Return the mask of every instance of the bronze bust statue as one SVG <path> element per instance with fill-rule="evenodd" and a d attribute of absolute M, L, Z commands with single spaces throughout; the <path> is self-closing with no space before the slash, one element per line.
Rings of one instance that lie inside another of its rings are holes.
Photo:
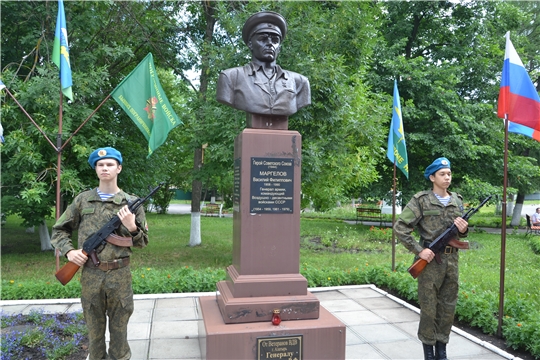
<path fill-rule="evenodd" d="M 217 101 L 251 114 L 282 118 L 286 118 L 311 103 L 310 85 L 306 77 L 294 72 L 285 70 L 275 63 L 281 49 L 281 43 L 287 32 L 287 25 L 285 19 L 279 13 L 264 11 L 253 15 L 244 23 L 241 37 L 252 53 L 252 61 L 246 65 L 222 71 L 219 77 L 217 88 Z"/>

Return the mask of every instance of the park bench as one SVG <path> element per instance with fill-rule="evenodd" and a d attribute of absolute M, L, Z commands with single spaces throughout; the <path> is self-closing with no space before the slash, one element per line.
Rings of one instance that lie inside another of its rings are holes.
<path fill-rule="evenodd" d="M 372 207 L 362 206 L 361 205 L 356 208 L 356 223 L 357 225 L 359 221 L 372 221 L 379 222 L 379 226 L 382 226 L 382 215 L 381 208 L 376 207 Z"/>
<path fill-rule="evenodd" d="M 527 213 L 526 215 L 526 220 L 527 224 L 526 235 L 540 235 L 540 226 L 534 226 L 533 227 L 531 218 Z"/>
<path fill-rule="evenodd" d="M 223 204 L 209 203 L 204 206 L 206 216 L 213 216 L 215 213 L 218 217 L 222 217 L 222 210 Z"/>

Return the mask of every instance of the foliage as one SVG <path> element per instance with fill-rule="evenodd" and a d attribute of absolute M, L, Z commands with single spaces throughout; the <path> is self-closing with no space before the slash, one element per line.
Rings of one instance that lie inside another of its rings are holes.
<path fill-rule="evenodd" d="M 8 214 L 18 214 L 24 219 L 23 226 L 37 225 L 51 216 L 56 196 L 57 168 L 57 135 L 60 131 L 62 140 L 60 190 L 66 202 L 80 191 L 96 184 L 95 175 L 87 163 L 88 156 L 96 147 L 113 146 L 121 151 L 125 160 L 123 173 L 119 180 L 119 186 L 133 193 L 145 192 L 148 183 L 156 183 L 161 174 L 167 172 L 167 162 L 160 148 L 150 162 L 146 161 L 146 140 L 127 116 L 111 100 L 90 118 L 92 113 L 120 81 L 151 51 L 157 51 L 156 62 L 158 67 L 166 65 L 165 58 L 174 57 L 174 49 L 164 47 L 157 50 L 152 44 L 171 40 L 179 30 L 171 24 L 179 8 L 178 4 L 152 3 L 129 3 L 71 2 L 65 6 L 70 42 L 70 56 L 74 86 L 74 102 L 63 101 L 62 128 L 59 120 L 58 69 L 50 61 L 53 42 L 57 8 L 54 2 L 20 3 L 2 2 L 2 64 L 2 80 L 46 135 L 42 135 L 8 96 L 2 93 L 2 118 L 10 120 L 3 123 L 6 141 L 1 151 L 3 182 L 2 210 Z M 182 117 L 182 103 L 178 103 L 179 93 L 169 98 L 177 113 Z M 171 89 L 170 79 L 160 73 L 164 88 Z M 159 33 L 147 31 L 160 22 Z M 75 131 L 88 117 L 90 119 L 75 136 Z M 65 144 L 72 134 L 71 142 Z M 53 141 L 48 142 L 45 136 Z"/>
<path fill-rule="evenodd" d="M 196 270 L 188 265 L 177 269 L 166 271 L 160 270 L 156 271 L 151 268 L 133 270 L 133 285 L 134 293 L 141 294 L 170 293 L 199 292 L 209 292 L 216 291 L 216 283 L 225 279 L 226 274 L 224 269 L 209 269 Z"/>
<path fill-rule="evenodd" d="M 65 314 L 46 314 L 35 310 L 26 315 L 9 315 L 1 314 L 2 331 L 1 348 L 2 359 L 7 359 L 22 358 L 23 354 L 28 355 L 27 350 L 33 349 L 32 353 L 38 352 L 43 358 L 54 360 L 59 360 L 64 359 L 81 348 L 82 341 L 87 333 L 87 329 L 83 319 L 82 312 Z M 11 330 L 6 328 L 19 325 L 26 325 L 26 329 L 21 331 Z"/>
<path fill-rule="evenodd" d="M 511 29 L 514 45 L 532 39 L 528 34 L 538 26 L 538 7 L 515 6 L 507 2 L 501 3 L 473 1 L 466 2 L 389 2 L 383 3 L 389 14 L 383 20 L 386 29 L 381 29 L 384 40 L 377 44 L 380 56 L 370 75 L 374 91 L 390 93 L 393 78 L 397 78 L 402 102 L 404 130 L 408 151 L 410 178 L 408 182 L 398 177 L 404 200 L 432 185 L 423 178 L 423 170 L 437 157 L 446 155 L 452 162 L 454 187 L 467 195 L 467 201 L 475 201 L 486 193 L 502 195 L 503 161 L 504 152 L 502 148 L 504 131 L 501 120 L 497 120 L 494 110 L 497 100 L 504 48 L 504 33 Z M 539 187 L 538 153 L 539 143 L 511 133 L 509 144 L 508 176 L 510 185 L 522 193 L 534 191 Z M 381 198 L 387 196 L 391 183 L 391 166 L 387 160 L 377 166 L 384 180 L 359 189 L 359 195 L 374 194 Z M 538 50 L 523 51 L 518 44 L 518 53 L 537 58 Z M 468 186 L 485 184 L 485 191 L 469 191 Z"/>
<path fill-rule="evenodd" d="M 188 191 L 195 184 L 205 191 L 217 191 L 230 203 L 232 191 L 233 138 L 245 127 L 243 113 L 217 103 L 214 92 L 219 71 L 249 62 L 250 54 L 238 35 L 247 16 L 264 9 L 282 13 L 290 25 L 278 62 L 284 68 L 304 74 L 310 79 L 313 104 L 290 117 L 290 128 L 302 133 L 303 150 L 302 189 L 306 201 L 322 211 L 350 197 L 387 197 L 391 182 L 390 166 L 385 156 L 393 80 L 398 77 L 412 181 L 399 183 L 405 199 L 424 186 L 422 171 L 435 156 L 444 155 L 453 161 L 455 187 L 466 190 L 465 175 L 474 183 L 500 187 L 502 172 L 502 127 L 493 112 L 502 64 L 505 31 L 512 30 L 514 44 L 534 77 L 538 78 L 537 5 L 514 2 L 271 2 L 80 2 L 65 4 L 76 101 L 64 102 L 62 142 L 66 140 L 149 51 L 153 52 L 162 85 L 184 125 L 173 129 L 167 142 L 147 160 L 145 138 L 114 102 L 108 101 L 85 124 L 62 151 L 61 190 L 65 202 L 84 189 L 95 185 L 95 176 L 86 164 L 87 155 L 98 146 L 109 145 L 117 147 L 127 159 L 119 185 L 132 193 L 144 193 L 147 184 L 169 179 L 171 185 Z M 52 2 L 2 2 L 2 80 L 52 141 L 59 131 L 58 71 L 50 60 L 57 8 Z M 4 212 L 22 215 L 25 226 L 40 224 L 43 219 L 50 217 L 55 199 L 57 152 L 4 92 L 1 106 L 6 140 L 2 153 L 3 194 L 2 201 Z M 540 181 L 538 164 L 540 146 L 530 139 L 510 134 L 509 184 L 521 192 L 538 188 Z"/>
<path fill-rule="evenodd" d="M 175 190 L 170 188 L 168 183 L 165 183 L 162 188 L 155 193 L 152 198 L 152 205 L 156 208 L 157 213 L 162 214 L 166 214 L 170 203 L 175 194 Z"/>

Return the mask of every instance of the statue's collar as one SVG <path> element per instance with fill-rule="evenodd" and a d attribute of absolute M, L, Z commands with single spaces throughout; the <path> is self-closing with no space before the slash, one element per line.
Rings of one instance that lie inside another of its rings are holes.
<path fill-rule="evenodd" d="M 250 69 L 249 74 L 250 75 L 255 75 L 255 74 L 264 64 L 261 62 L 255 59 L 249 64 L 248 65 Z M 278 78 L 282 76 L 286 79 L 288 78 L 287 74 L 280 66 L 276 64 L 275 66 L 275 70 L 277 77 L 275 78 Z"/>

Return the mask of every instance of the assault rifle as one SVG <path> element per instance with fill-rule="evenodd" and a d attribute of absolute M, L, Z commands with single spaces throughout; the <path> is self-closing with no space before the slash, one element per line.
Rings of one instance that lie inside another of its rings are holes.
<path fill-rule="evenodd" d="M 468 243 L 461 242 L 456 240 L 457 235 L 459 231 L 454 223 L 451 225 L 433 241 L 427 247 L 435 253 L 437 262 L 440 264 L 440 258 L 439 253 L 443 251 L 449 244 L 459 248 L 468 248 Z M 419 259 L 409 267 L 408 272 L 416 279 L 429 263 L 423 259 Z M 488 201 L 492 198 L 492 194 L 481 202 L 479 206 L 468 210 L 462 218 L 467 221 L 471 217 Z M 458 243 L 464 244 L 461 247 Z"/>
<path fill-rule="evenodd" d="M 120 226 L 121 222 L 117 214 L 98 231 L 91 236 L 84 242 L 83 249 L 83 253 L 91 259 L 95 267 L 98 267 L 101 263 L 97 256 L 96 249 L 101 245 L 106 243 L 106 239 Z M 80 267 L 76 264 L 72 262 L 68 262 L 56 272 L 55 276 L 64 286 L 71 280 Z M 165 182 L 161 182 L 158 186 L 151 190 L 147 196 L 143 198 L 139 198 L 128 205 L 131 212 L 135 214 L 139 207 L 145 202 L 163 186 Z"/>

